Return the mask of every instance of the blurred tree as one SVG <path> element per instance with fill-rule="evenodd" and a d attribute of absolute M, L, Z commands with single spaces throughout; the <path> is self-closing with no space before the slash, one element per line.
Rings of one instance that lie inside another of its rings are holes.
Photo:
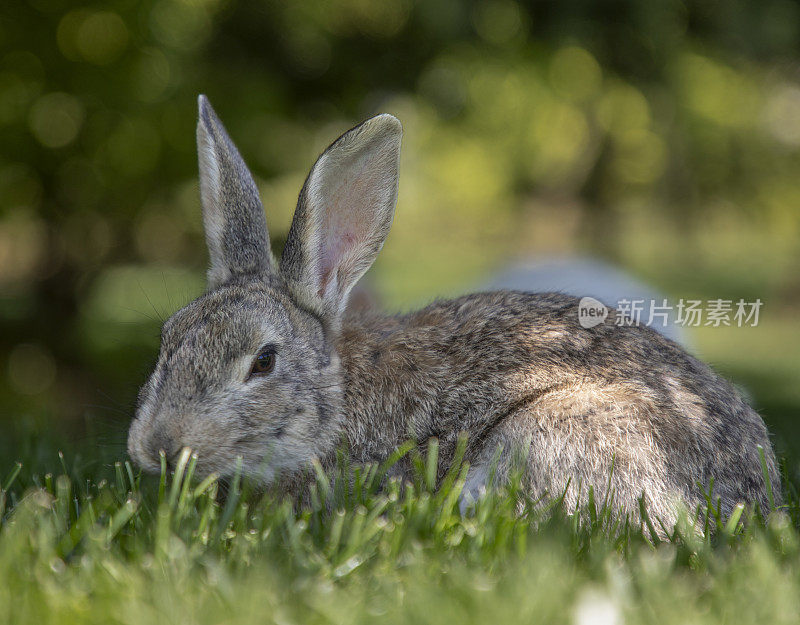
<path fill-rule="evenodd" d="M 378 269 L 383 291 L 394 304 L 462 285 L 509 253 L 567 249 L 578 244 L 645 267 L 657 262 L 643 232 L 676 226 L 686 234 L 709 222 L 725 226 L 734 214 L 768 232 L 772 258 L 797 259 L 799 191 L 795 182 L 800 158 L 800 8 L 789 0 L 678 1 L 500 0 L 323 0 L 243 2 L 234 0 L 111 0 L 84 4 L 68 0 L 13 0 L 0 7 L 0 354 L 0 405 L 15 416 L 21 409 L 75 419 L 108 396 L 129 401 L 156 346 L 158 319 L 201 290 L 204 252 L 195 180 L 194 129 L 196 94 L 208 93 L 261 184 L 273 235 L 279 240 L 288 228 L 294 197 L 316 153 L 341 130 L 381 108 L 399 114 L 407 127 L 400 206 L 394 231 Z"/>

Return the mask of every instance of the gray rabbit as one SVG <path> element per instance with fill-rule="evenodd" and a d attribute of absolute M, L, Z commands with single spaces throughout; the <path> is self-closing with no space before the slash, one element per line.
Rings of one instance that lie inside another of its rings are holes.
<path fill-rule="evenodd" d="M 521 456 L 524 467 L 522 490 L 533 498 L 560 495 L 569 482 L 565 503 L 570 508 L 584 500 L 590 485 L 600 501 L 608 491 L 613 510 L 637 518 L 642 495 L 650 513 L 666 524 L 674 523 L 679 505 L 695 508 L 711 481 L 725 515 L 739 502 L 770 505 L 758 447 L 763 448 L 772 491 L 779 498 L 780 480 L 765 424 L 726 381 L 674 343 L 647 327 L 616 324 L 616 310 L 601 324 L 586 329 L 579 323 L 577 298 L 556 293 L 536 294 L 506 291 L 468 295 L 404 315 L 344 314 L 350 291 L 374 261 L 390 230 L 397 196 L 401 125 L 391 114 L 374 117 L 342 135 L 317 160 L 303 186 L 280 263 L 272 256 L 264 212 L 253 178 L 208 101 L 200 95 L 197 134 L 203 215 L 210 258 L 207 292 L 165 321 L 157 365 L 141 391 L 128 442 L 129 453 L 144 470 L 159 471 L 161 450 L 172 463 L 185 445 L 197 452 L 199 471 L 230 476 L 240 455 L 246 475 L 267 484 L 281 479 L 295 485 L 315 458 L 328 468 L 343 442 L 355 463 L 380 462 L 405 440 L 440 440 L 439 476 L 450 466 L 460 433 L 467 433 L 465 503 L 479 496 L 490 477 L 501 484 Z M 410 463 L 399 463 L 395 471 L 408 476 Z"/>

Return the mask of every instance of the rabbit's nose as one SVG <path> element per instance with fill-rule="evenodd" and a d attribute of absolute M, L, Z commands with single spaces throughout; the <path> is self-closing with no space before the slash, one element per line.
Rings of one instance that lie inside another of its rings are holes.
<path fill-rule="evenodd" d="M 172 437 L 164 429 L 158 429 L 153 433 L 148 446 L 150 455 L 154 459 L 157 464 L 160 464 L 160 454 L 163 452 L 166 459 L 167 469 L 174 470 L 179 457 L 182 446 L 179 441 Z"/>

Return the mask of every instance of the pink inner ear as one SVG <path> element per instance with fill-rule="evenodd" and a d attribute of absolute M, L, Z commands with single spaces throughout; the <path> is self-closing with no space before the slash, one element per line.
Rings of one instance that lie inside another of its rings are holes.
<path fill-rule="evenodd" d="M 369 169 L 363 165 L 353 178 L 342 180 L 337 186 L 335 192 L 331 193 L 324 207 L 320 245 L 320 273 L 319 296 L 323 297 L 336 271 L 344 279 L 351 274 L 358 260 L 358 245 L 368 240 L 374 220 L 372 212 L 378 199 L 374 190 L 369 183 Z M 336 285 L 340 288 L 344 285 Z"/>
<path fill-rule="evenodd" d="M 332 229 L 328 229 L 323 236 L 320 267 L 320 279 L 319 296 L 323 297 L 334 272 L 338 268 L 343 269 L 347 265 L 356 241 L 356 236 L 349 232 L 343 232 L 338 234 Z"/>

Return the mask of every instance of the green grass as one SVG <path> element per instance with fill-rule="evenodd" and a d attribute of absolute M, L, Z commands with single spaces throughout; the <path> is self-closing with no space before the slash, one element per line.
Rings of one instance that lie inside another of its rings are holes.
<path fill-rule="evenodd" d="M 126 462 L 101 465 L 88 476 L 78 460 L 57 459 L 62 470 L 44 476 L 17 464 L 0 476 L 0 623 L 374 623 L 702 623 L 800 623 L 800 510 L 792 483 L 787 485 L 787 506 L 765 516 L 748 509 L 731 519 L 717 518 L 712 500 L 704 512 L 716 530 L 713 538 L 697 534 L 687 513 L 666 540 L 613 518 L 601 501 L 575 514 L 564 513 L 558 505 L 521 501 L 514 488 L 492 491 L 464 516 L 457 506 L 466 466 L 456 466 L 437 488 L 430 458 L 416 458 L 417 474 L 413 484 L 384 479 L 387 467 L 339 467 L 332 481 L 318 471 L 306 504 L 253 490 L 236 478 L 226 485 L 227 496 L 222 498 L 218 481 L 193 479 L 193 459 L 186 453 L 173 476 L 142 477 Z"/>

